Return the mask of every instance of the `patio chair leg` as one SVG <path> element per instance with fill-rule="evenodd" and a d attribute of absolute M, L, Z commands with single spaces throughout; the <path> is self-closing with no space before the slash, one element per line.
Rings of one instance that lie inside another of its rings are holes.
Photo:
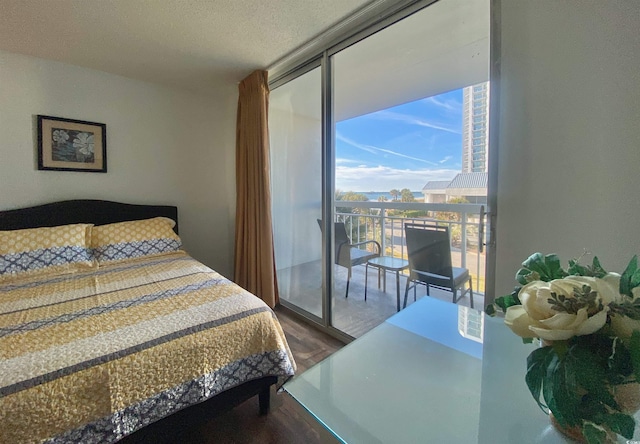
<path fill-rule="evenodd" d="M 349 286 L 351 275 L 352 275 L 351 268 L 348 268 L 348 275 L 346 287 L 345 298 L 349 297 L 348 296 Z"/>
<path fill-rule="evenodd" d="M 403 308 L 406 308 L 407 305 L 408 293 L 410 287 L 410 283 L 411 281 L 408 276 L 407 281 L 407 283 L 405 289 L 404 301 Z M 414 287 L 414 297 L 415 295 L 415 285 Z"/>
<path fill-rule="evenodd" d="M 368 261 L 365 265 L 365 286 L 364 299 L 366 302 L 367 298 L 367 294 L 368 280 L 368 265 L 369 267 Z"/>

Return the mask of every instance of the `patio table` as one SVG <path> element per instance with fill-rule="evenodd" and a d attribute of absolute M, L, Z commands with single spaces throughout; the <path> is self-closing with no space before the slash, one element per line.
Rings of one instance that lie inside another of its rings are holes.
<path fill-rule="evenodd" d="M 400 310 L 400 284 L 399 277 L 401 271 L 409 267 L 409 262 L 406 260 L 389 256 L 380 256 L 368 260 L 365 267 L 365 294 L 364 299 L 366 300 L 367 296 L 368 278 L 368 267 L 372 266 L 384 271 L 383 281 L 384 285 L 383 289 L 386 293 L 386 272 L 389 271 L 394 272 L 396 276 L 397 309 L 398 313 Z M 378 280 L 378 286 L 380 286 L 380 282 Z"/>

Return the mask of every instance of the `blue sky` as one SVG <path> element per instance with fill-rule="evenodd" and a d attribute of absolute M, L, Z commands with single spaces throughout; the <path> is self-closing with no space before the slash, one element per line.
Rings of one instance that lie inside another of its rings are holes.
<path fill-rule="evenodd" d="M 399 189 L 408 188 L 413 191 L 420 191 L 429 180 L 450 180 L 461 170 L 462 134 L 462 89 L 419 100 L 336 123 L 336 189 L 344 191 L 388 191 L 394 188 Z"/>

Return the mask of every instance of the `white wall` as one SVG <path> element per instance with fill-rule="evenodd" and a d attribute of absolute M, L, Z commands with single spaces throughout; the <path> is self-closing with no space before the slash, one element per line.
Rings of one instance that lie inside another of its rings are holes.
<path fill-rule="evenodd" d="M 501 0 L 501 54 L 497 55 L 501 66 L 497 248 L 497 296 L 509 292 L 515 284 L 513 277 L 521 262 L 532 252 L 558 253 L 563 260 L 578 256 L 586 249 L 598 255 L 606 270 L 621 271 L 633 254 L 640 253 L 640 200 L 638 190 L 640 162 L 640 16 L 637 0 L 604 2 L 571 0 L 539 0 L 534 2 Z"/>
<path fill-rule="evenodd" d="M 231 278 L 233 269 L 233 246 L 235 207 L 235 114 L 237 89 L 234 84 L 222 85 L 216 96 L 200 96 L 101 72 L 50 61 L 0 51 L 0 209 L 9 209 L 66 199 L 83 198 L 105 199 L 130 203 L 178 205 L 181 233 L 186 248 L 193 256 Z M 38 171 L 36 149 L 36 114 L 49 115 L 105 123 L 107 130 L 108 173 Z"/>

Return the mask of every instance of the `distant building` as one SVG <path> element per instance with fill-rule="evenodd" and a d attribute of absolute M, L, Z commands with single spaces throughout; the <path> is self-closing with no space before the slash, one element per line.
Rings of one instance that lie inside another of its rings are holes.
<path fill-rule="evenodd" d="M 425 197 L 424 201 L 427 203 L 446 203 L 446 189 L 451 181 L 430 181 L 423 187 L 422 192 Z"/>
<path fill-rule="evenodd" d="M 487 194 L 488 172 L 474 172 L 472 173 L 459 173 L 450 181 L 430 181 L 423 187 L 422 191 L 425 203 L 444 203 L 448 202 L 453 198 L 462 197 L 471 203 L 487 204 Z"/>
<path fill-rule="evenodd" d="M 488 172 L 488 139 L 489 117 L 489 81 L 475 85 L 463 88 L 463 135 L 462 158 L 462 173 L 481 172 Z"/>

